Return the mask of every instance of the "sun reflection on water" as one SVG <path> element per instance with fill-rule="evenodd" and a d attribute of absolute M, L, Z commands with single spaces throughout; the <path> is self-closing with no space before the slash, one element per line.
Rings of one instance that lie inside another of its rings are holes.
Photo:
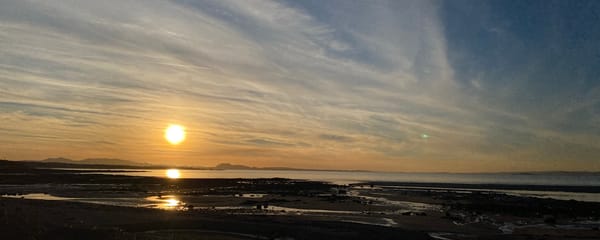
<path fill-rule="evenodd" d="M 144 199 L 150 203 L 143 206 L 162 209 L 169 210 L 183 210 L 187 207 L 185 203 L 179 200 L 176 196 L 172 195 L 168 195 L 164 196 L 151 196 Z"/>
<path fill-rule="evenodd" d="M 179 170 L 177 169 L 170 169 L 166 170 L 166 176 L 169 178 L 173 179 L 177 179 L 181 177 L 181 174 Z"/>
<path fill-rule="evenodd" d="M 176 199 L 167 199 L 164 204 L 165 206 L 170 207 L 175 207 L 179 205 L 180 203 L 180 201 Z"/>

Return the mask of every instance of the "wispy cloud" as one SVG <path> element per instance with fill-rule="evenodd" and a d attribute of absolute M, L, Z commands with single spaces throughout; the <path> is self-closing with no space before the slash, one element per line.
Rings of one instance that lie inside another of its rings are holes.
<path fill-rule="evenodd" d="M 20 159 L 51 156 L 86 157 L 115 157 L 154 162 L 170 159 L 180 164 L 211 165 L 223 160 L 258 165 L 286 165 L 302 167 L 333 167 L 343 159 L 352 168 L 434 171 L 475 171 L 546 168 L 543 159 L 553 155 L 552 146 L 567 145 L 582 151 L 561 155 L 560 161 L 574 158 L 589 159 L 600 151 L 598 135 L 550 129 L 525 112 L 513 110 L 506 105 L 488 102 L 489 97 L 507 103 L 501 95 L 491 93 L 483 73 L 476 79 L 463 79 L 463 72 L 456 73 L 456 66 L 462 63 L 449 55 L 446 24 L 442 20 L 439 1 L 327 2 L 316 8 L 307 3 L 277 1 L 51 1 L 1 0 L 0 5 L 0 132 L 1 154 Z M 190 132 L 187 142 L 175 149 L 162 141 L 162 129 L 169 123 L 184 124 Z M 585 111 L 572 106 L 553 119 L 570 118 Z M 599 124 L 591 120 L 576 126 L 592 125 L 596 130 Z M 567 163 L 558 163 L 553 169 L 567 167 Z M 581 106 L 598 105 L 585 101 Z M 520 161 L 529 161 L 528 165 L 518 165 Z"/>

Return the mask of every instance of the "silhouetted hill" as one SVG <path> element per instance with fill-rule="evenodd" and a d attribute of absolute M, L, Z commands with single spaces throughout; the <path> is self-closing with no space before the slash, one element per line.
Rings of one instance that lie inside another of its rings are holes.
<path fill-rule="evenodd" d="M 146 163 L 141 163 L 133 161 L 119 159 L 101 158 L 91 158 L 80 160 L 74 160 L 66 158 L 59 157 L 57 158 L 50 158 L 42 160 L 40 162 L 55 163 L 77 164 L 92 165 L 109 165 L 132 166 L 150 166 Z"/>
<path fill-rule="evenodd" d="M 296 168 L 278 167 L 254 167 L 243 165 L 234 164 L 226 163 L 222 163 L 217 165 L 212 169 L 219 170 L 315 170 L 313 169 L 300 169 Z"/>
<path fill-rule="evenodd" d="M 59 157 L 55 158 L 48 158 L 40 161 L 43 162 L 60 163 L 61 163 L 77 164 L 79 162 L 77 161 L 66 158 Z"/>
<path fill-rule="evenodd" d="M 75 160 L 62 157 L 58 157 L 54 158 L 49 158 L 37 161 L 27 161 L 36 166 L 43 167 L 66 168 L 87 168 L 91 169 L 96 168 L 107 169 L 111 168 L 142 169 L 159 169 L 176 167 L 182 169 L 211 170 L 289 170 L 312 171 L 356 171 L 365 172 L 365 170 L 336 170 L 314 169 L 291 168 L 287 167 L 255 167 L 237 164 L 225 163 L 221 163 L 213 167 L 191 166 L 156 165 L 155 164 L 143 163 L 127 160 L 108 158 L 89 158 L 81 160 Z"/>
<path fill-rule="evenodd" d="M 243 165 L 234 164 L 226 163 L 221 163 L 210 169 L 217 170 L 285 170 L 306 171 L 342 171 L 363 172 L 369 172 L 365 170 L 338 170 L 316 169 L 304 169 L 300 168 L 280 167 L 255 167 Z"/>
<path fill-rule="evenodd" d="M 243 165 L 238 165 L 227 163 L 222 163 L 215 166 L 214 169 L 219 170 L 247 170 L 256 169 L 255 167 L 251 167 Z"/>

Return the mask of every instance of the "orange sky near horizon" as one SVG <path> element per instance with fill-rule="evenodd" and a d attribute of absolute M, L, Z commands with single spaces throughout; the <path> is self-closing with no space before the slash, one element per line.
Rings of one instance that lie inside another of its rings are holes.
<path fill-rule="evenodd" d="M 471 4 L 449 1 L 325 1 L 315 5 L 308 1 L 210 1 L 112 1 L 49 1 L 6 0 L 0 6 L 0 158 L 19 160 L 37 160 L 53 157 L 76 159 L 111 158 L 178 166 L 213 166 L 220 163 L 244 164 L 249 166 L 420 172 L 588 171 L 600 171 L 600 90 L 598 53 L 600 33 L 595 16 L 577 8 L 580 18 L 571 18 L 570 12 L 559 7 L 531 2 L 518 12 L 510 2 L 494 5 L 484 1 Z M 171 124 L 179 124 L 186 129 L 185 141 L 175 145 L 165 141 L 165 129 Z M 548 8 L 550 16 L 531 10 Z"/>

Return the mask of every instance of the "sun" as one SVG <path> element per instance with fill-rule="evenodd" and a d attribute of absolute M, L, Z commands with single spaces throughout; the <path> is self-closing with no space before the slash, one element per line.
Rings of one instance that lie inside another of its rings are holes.
<path fill-rule="evenodd" d="M 166 128 L 165 133 L 165 139 L 170 143 L 174 145 L 176 145 L 184 141 L 186 136 L 185 129 L 183 126 L 177 125 L 170 125 Z"/>
<path fill-rule="evenodd" d="M 166 175 L 168 178 L 175 179 L 180 178 L 181 175 L 179 170 L 175 169 L 169 169 L 167 170 L 166 171 Z"/>

